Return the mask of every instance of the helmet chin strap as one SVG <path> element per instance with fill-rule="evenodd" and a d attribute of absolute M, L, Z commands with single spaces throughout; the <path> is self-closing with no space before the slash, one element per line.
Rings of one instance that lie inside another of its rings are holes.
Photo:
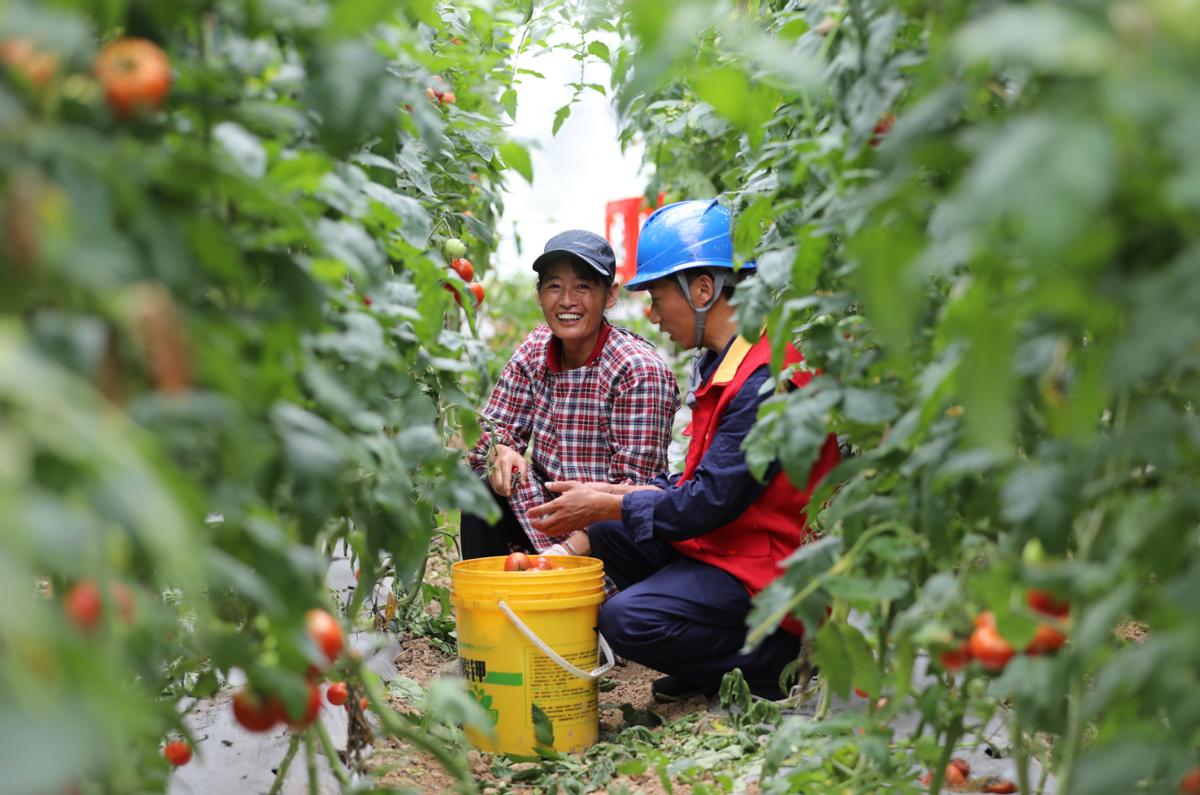
<path fill-rule="evenodd" d="M 715 273 L 710 272 L 714 285 L 714 294 L 703 306 L 698 306 L 693 302 L 690 291 L 690 287 L 684 271 L 676 272 L 674 275 L 680 287 L 689 306 L 695 313 L 695 348 L 703 348 L 703 335 L 706 324 L 707 313 L 720 297 L 725 283 L 727 274 L 722 270 Z"/>

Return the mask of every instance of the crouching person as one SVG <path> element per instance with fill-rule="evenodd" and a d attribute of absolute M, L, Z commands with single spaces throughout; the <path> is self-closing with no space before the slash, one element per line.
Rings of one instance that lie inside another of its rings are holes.
<path fill-rule="evenodd" d="M 600 629 L 617 654 L 666 674 L 651 685 L 659 701 L 715 693 L 724 674 L 739 667 L 754 694 L 770 698 L 783 696 L 777 683 L 784 667 L 799 655 L 802 625 L 790 619 L 750 652 L 742 652 L 752 598 L 781 573 L 780 563 L 809 538 L 805 512 L 812 489 L 838 461 L 837 441 L 829 435 L 806 483 L 792 484 L 776 460 L 760 482 L 751 475 L 741 446 L 756 419 L 770 371 L 770 345 L 765 336 L 754 341 L 739 335 L 731 301 L 736 281 L 754 270 L 750 262 L 734 272 L 729 211 L 713 201 L 686 201 L 662 207 L 647 219 L 639 237 L 637 271 L 627 288 L 650 293 L 650 317 L 677 345 L 701 348 L 689 444 L 682 472 L 639 485 L 571 481 L 546 484 L 559 497 L 528 512 L 533 528 L 552 537 L 586 526 L 591 554 L 601 559 L 620 592 L 601 607 Z M 812 377 L 803 369 L 792 378 L 792 388 L 802 388 Z M 788 346 L 786 365 L 801 361 L 800 351 Z"/>

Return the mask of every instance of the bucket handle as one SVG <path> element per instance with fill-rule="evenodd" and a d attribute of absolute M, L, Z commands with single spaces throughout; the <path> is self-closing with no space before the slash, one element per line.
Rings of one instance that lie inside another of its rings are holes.
<path fill-rule="evenodd" d="M 577 667 L 565 659 L 551 648 L 527 626 L 503 600 L 499 600 L 498 605 L 500 609 L 519 631 L 532 643 L 536 646 L 558 665 L 566 671 L 576 677 L 588 681 L 594 681 L 610 670 L 614 664 L 614 656 L 610 646 L 598 631 L 597 635 L 599 646 L 608 662 L 590 672 L 585 671 Z"/>

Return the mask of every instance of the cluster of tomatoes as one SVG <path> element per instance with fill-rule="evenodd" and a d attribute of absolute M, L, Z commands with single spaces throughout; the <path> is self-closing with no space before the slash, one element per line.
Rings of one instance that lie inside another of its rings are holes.
<path fill-rule="evenodd" d="M 96 581 L 90 578 L 78 581 L 67 590 L 62 600 L 62 608 L 68 621 L 83 634 L 90 635 L 99 628 L 105 615 L 105 603 L 104 592 Z M 124 624 L 132 624 L 136 616 L 136 602 L 131 588 L 123 582 L 113 580 L 107 588 L 109 599 L 116 609 L 116 615 Z M 192 759 L 192 746 L 185 740 L 173 740 L 165 744 L 162 751 L 163 756 L 171 765 L 178 767 L 186 764 Z"/>
<path fill-rule="evenodd" d="M 428 86 L 424 92 L 425 96 L 432 102 L 443 105 L 455 104 L 457 100 L 455 93 L 449 88 L 444 79 L 436 75 L 433 79 L 433 85 Z"/>
<path fill-rule="evenodd" d="M 959 789 L 965 787 L 970 779 L 971 767 L 968 761 L 959 757 L 954 757 L 947 765 L 944 777 L 944 784 L 951 789 Z M 991 777 L 977 783 L 978 791 L 986 793 L 994 793 L 1002 795 L 1017 792 L 1017 786 L 1009 779 L 997 777 Z M 932 776 L 931 772 L 926 772 L 921 781 L 925 787 L 931 784 Z"/>
<path fill-rule="evenodd" d="M 443 250 L 450 259 L 450 268 L 463 282 L 467 283 L 467 288 L 474 298 L 475 305 L 479 306 L 484 301 L 485 295 L 484 287 L 481 283 L 473 281 L 475 273 L 472 263 L 464 257 L 467 251 L 466 244 L 461 240 L 453 237 L 446 240 L 443 246 Z M 454 296 L 456 302 L 461 306 L 462 296 L 458 288 L 449 281 L 442 286 Z"/>
<path fill-rule="evenodd" d="M 998 672 L 1003 670 L 1016 653 L 1015 649 L 997 630 L 994 615 L 988 610 L 976 616 L 974 632 L 956 648 L 941 653 L 939 659 L 942 666 L 950 673 L 957 673 L 974 659 L 987 671 Z M 1028 655 L 1039 655 L 1052 654 L 1062 647 L 1068 638 L 1051 622 L 1040 622 L 1036 628 L 1033 638 L 1023 651 Z M 1026 603 L 1033 611 L 1059 624 L 1069 615 L 1069 604 L 1058 600 L 1048 592 L 1038 589 L 1030 589 L 1026 595 Z"/>
<path fill-rule="evenodd" d="M 307 681 L 308 693 L 300 714 L 292 714 L 276 696 L 263 694 L 250 686 L 243 687 L 232 699 L 233 716 L 239 725 L 251 732 L 266 732 L 283 722 L 296 731 L 302 731 L 312 724 L 320 711 L 321 691 L 318 681 L 319 670 L 314 666 L 309 669 Z M 340 624 L 331 614 L 322 609 L 311 609 L 306 615 L 306 632 L 330 663 L 336 662 L 344 647 L 344 635 Z"/>
<path fill-rule="evenodd" d="M 148 40 L 135 37 L 123 37 L 110 42 L 101 49 L 93 65 L 93 73 L 113 111 L 122 119 L 159 108 L 167 95 L 172 79 L 169 57 L 159 46 Z M 34 86 L 43 87 L 57 76 L 60 63 L 58 55 L 41 49 L 36 44 L 24 39 L 10 39 L 0 42 L 0 62 Z"/>
<path fill-rule="evenodd" d="M 560 570 L 566 567 L 555 565 L 550 558 L 537 555 L 531 556 L 523 552 L 512 552 L 504 561 L 504 571 L 539 571 Z"/>

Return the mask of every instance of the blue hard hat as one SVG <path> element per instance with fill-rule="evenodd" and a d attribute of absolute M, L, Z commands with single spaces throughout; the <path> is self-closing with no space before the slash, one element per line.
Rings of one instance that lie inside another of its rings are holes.
<path fill-rule="evenodd" d="M 682 201 L 664 206 L 649 216 L 643 225 L 638 238 L 635 276 L 624 286 L 631 290 L 644 289 L 649 282 L 682 271 L 695 268 L 709 268 L 734 269 L 730 211 L 714 199 Z M 741 265 L 741 270 L 752 270 L 756 267 L 752 261 Z"/>

